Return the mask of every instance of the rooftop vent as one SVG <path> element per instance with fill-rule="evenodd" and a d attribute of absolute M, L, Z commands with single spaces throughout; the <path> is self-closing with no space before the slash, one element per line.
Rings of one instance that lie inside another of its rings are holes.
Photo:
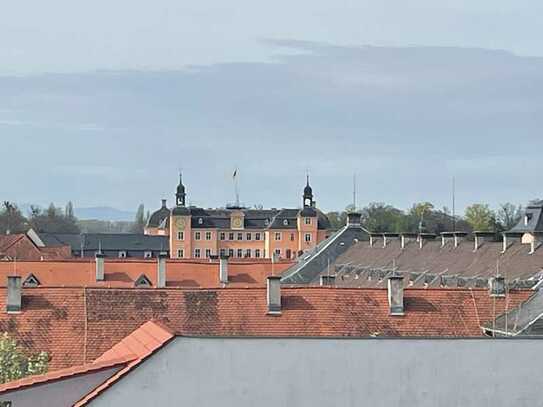
<path fill-rule="evenodd" d="M 17 313 L 21 312 L 22 306 L 22 280 L 20 276 L 8 276 L 7 291 L 7 313 Z"/>
<path fill-rule="evenodd" d="M 162 252 L 158 254 L 157 275 L 157 288 L 165 288 L 166 286 L 166 261 L 168 256 L 166 252 Z"/>
<path fill-rule="evenodd" d="M 404 315 L 404 296 L 403 277 L 398 275 L 389 277 L 388 282 L 388 298 L 390 313 L 390 315 L 395 316 L 399 316 Z"/>
<path fill-rule="evenodd" d="M 281 276 L 268 276 L 267 279 L 267 300 L 268 314 L 273 315 L 281 315 L 281 289 L 280 284 Z"/>
<path fill-rule="evenodd" d="M 96 267 L 96 281 L 104 281 L 105 278 L 104 273 L 104 268 L 105 256 L 101 253 L 96 253 L 95 257 Z"/>
<path fill-rule="evenodd" d="M 334 275 L 321 275 L 320 278 L 320 285 L 323 286 L 334 286 L 335 284 L 336 276 Z"/>
<path fill-rule="evenodd" d="M 489 284 L 490 296 L 493 297 L 505 297 L 506 293 L 506 291 L 505 278 L 501 276 L 497 276 L 495 277 L 494 277 L 489 280 Z"/>

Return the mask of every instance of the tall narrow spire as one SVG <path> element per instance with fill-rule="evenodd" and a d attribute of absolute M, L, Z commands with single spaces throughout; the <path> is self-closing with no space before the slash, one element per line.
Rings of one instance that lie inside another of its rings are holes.
<path fill-rule="evenodd" d="M 176 205 L 179 206 L 185 206 L 186 204 L 186 192 L 185 187 L 183 184 L 182 177 L 182 173 L 180 170 L 179 175 L 179 184 L 177 188 L 176 197 Z"/>
<path fill-rule="evenodd" d="M 307 172 L 306 177 L 306 185 L 304 189 L 303 198 L 303 207 L 312 207 L 314 206 L 313 195 L 312 189 L 309 182 L 309 172 Z"/>

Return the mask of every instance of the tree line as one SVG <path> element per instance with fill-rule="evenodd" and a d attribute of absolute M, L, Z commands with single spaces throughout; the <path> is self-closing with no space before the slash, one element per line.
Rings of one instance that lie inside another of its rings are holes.
<path fill-rule="evenodd" d="M 68 202 L 64 208 L 58 207 L 51 203 L 47 209 L 43 209 L 37 206 L 32 205 L 27 215 L 23 214 L 19 207 L 15 204 L 5 200 L 0 207 L 0 234 L 12 234 L 23 233 L 27 231 L 31 228 L 38 232 L 45 233 L 61 233 L 65 234 L 92 233 L 142 233 L 149 217 L 149 213 L 146 214 L 142 203 L 138 208 L 134 222 L 115 222 L 95 220 L 78 220 L 74 212 L 74 207 L 72 202 Z"/>
<path fill-rule="evenodd" d="M 416 203 L 412 207 L 405 211 L 382 202 L 373 202 L 360 210 L 362 225 L 371 232 L 387 232 L 394 233 L 409 232 L 440 233 L 448 231 L 489 231 L 502 232 L 510 229 L 516 225 L 521 218 L 523 211 L 523 206 L 510 203 L 500 204 L 497 210 L 493 210 L 488 204 L 478 203 L 468 206 L 463 215 L 453 215 L 451 210 L 446 207 L 439 209 L 435 208 L 433 204 L 429 202 Z M 342 212 L 331 212 L 327 214 L 333 229 L 338 229 L 345 225 L 348 212 L 353 211 L 353 206 L 349 206 Z"/>

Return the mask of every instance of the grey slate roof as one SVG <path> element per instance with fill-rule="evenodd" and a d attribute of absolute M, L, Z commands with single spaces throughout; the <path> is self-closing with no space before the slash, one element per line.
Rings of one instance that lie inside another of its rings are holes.
<path fill-rule="evenodd" d="M 518 307 L 508 312 L 497 317 L 495 321 L 487 323 L 483 326 L 486 330 L 501 336 L 543 336 L 543 290 L 536 290 L 532 296 Z"/>
<path fill-rule="evenodd" d="M 285 284 L 308 284 L 317 279 L 320 274 L 327 271 L 328 267 L 332 267 L 337 258 L 355 244 L 360 241 L 367 238 L 368 231 L 359 225 L 347 225 L 316 246 L 313 250 L 309 251 L 298 258 L 297 263 L 292 266 L 283 273 L 281 282 Z"/>
<path fill-rule="evenodd" d="M 526 209 L 524 214 L 518 224 L 511 229 L 508 233 L 521 233 L 538 232 L 543 233 L 543 201 L 537 201 L 529 204 Z M 528 221 L 526 224 L 526 220 Z"/>
<path fill-rule="evenodd" d="M 147 227 L 151 227 L 156 228 L 163 226 L 166 228 L 169 228 L 169 222 L 171 211 L 166 207 L 162 207 L 153 213 L 148 220 Z"/>
<path fill-rule="evenodd" d="M 289 229 L 296 228 L 298 215 L 305 216 L 317 216 L 318 222 L 318 229 L 325 230 L 330 228 L 330 223 L 325 214 L 316 209 L 311 209 L 311 215 L 306 210 L 294 209 L 241 209 L 244 215 L 246 229 Z M 230 229 L 231 213 L 239 209 L 207 209 L 195 207 L 177 207 L 172 210 L 173 215 L 191 216 L 191 225 L 193 229 L 205 228 Z"/>
<path fill-rule="evenodd" d="M 83 250 L 91 252 L 98 251 L 100 247 L 104 251 L 158 251 L 169 250 L 169 238 L 166 236 L 154 236 L 139 234 L 60 234 L 42 233 L 40 235 L 46 246 L 70 245 L 72 251 L 80 251 L 83 247 Z"/>

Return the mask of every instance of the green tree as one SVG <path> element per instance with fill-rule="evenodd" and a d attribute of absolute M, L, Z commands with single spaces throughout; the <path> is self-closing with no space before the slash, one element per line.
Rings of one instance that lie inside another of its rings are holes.
<path fill-rule="evenodd" d="M 400 232 L 405 219 L 405 214 L 400 210 L 384 203 L 371 203 L 361 210 L 362 217 L 362 222 L 366 229 L 373 232 Z"/>
<path fill-rule="evenodd" d="M 49 357 L 47 353 L 41 352 L 36 355 L 28 356 L 23 352 L 17 344 L 16 340 L 12 338 L 5 332 L 0 338 L 0 383 L 4 383 L 19 379 L 28 376 L 47 373 Z"/>
<path fill-rule="evenodd" d="M 146 225 L 146 221 L 145 210 L 144 204 L 140 204 L 137 210 L 134 223 L 132 230 L 133 233 L 143 233 Z"/>
<path fill-rule="evenodd" d="M 522 205 L 515 205 L 511 203 L 505 203 L 501 204 L 497 212 L 497 221 L 499 226 L 502 231 L 507 231 L 514 227 L 520 220 L 522 216 Z"/>
<path fill-rule="evenodd" d="M 65 211 L 65 215 L 66 219 L 72 220 L 75 219 L 75 216 L 73 204 L 71 201 L 69 201 L 66 206 Z"/>
<path fill-rule="evenodd" d="M 489 205 L 485 204 L 474 204 L 466 208 L 465 215 L 465 219 L 470 226 L 476 231 L 491 231 L 495 229 L 496 225 L 496 217 L 494 212 L 490 209 Z"/>
<path fill-rule="evenodd" d="M 60 233 L 75 234 L 80 233 L 80 229 L 77 223 L 77 220 L 73 214 L 69 217 L 60 209 L 56 207 L 52 202 L 45 212 L 39 208 L 34 206 L 31 207 L 31 213 L 29 222 L 33 229 L 39 232 L 52 233 Z"/>
<path fill-rule="evenodd" d="M 18 207 L 15 204 L 8 201 L 4 201 L 0 210 L 0 234 L 19 233 L 26 231 L 28 228 L 27 220 L 22 214 Z"/>

